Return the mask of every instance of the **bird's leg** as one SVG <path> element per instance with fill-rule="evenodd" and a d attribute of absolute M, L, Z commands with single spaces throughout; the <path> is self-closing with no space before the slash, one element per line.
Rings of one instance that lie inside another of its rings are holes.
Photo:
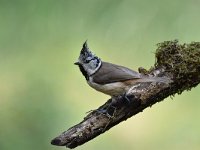
<path fill-rule="evenodd" d="M 106 108 L 100 108 L 93 110 L 87 111 L 86 113 L 96 112 L 103 115 L 107 116 L 109 118 L 113 118 L 114 116 L 114 114 L 116 109 L 113 105 L 112 107 L 112 104 L 108 104 L 110 105 Z"/>
<path fill-rule="evenodd" d="M 131 101 L 128 96 L 126 92 L 123 94 L 118 96 L 114 96 L 112 97 L 112 101 L 110 102 L 106 108 L 100 108 L 96 110 L 98 112 L 109 117 L 109 118 L 113 118 L 115 114 L 117 107 L 121 105 L 121 104 L 125 102 L 125 103 L 130 104 L 131 102 Z"/>
<path fill-rule="evenodd" d="M 116 110 L 116 107 L 114 106 L 116 99 L 115 101 L 115 97 L 112 97 L 111 101 L 106 108 L 99 108 L 94 111 L 96 111 L 101 114 L 107 116 L 109 118 L 113 118 L 115 114 Z"/>
<path fill-rule="evenodd" d="M 127 93 L 125 92 L 122 96 L 126 101 L 124 102 L 127 102 L 129 105 L 131 102 L 131 101 L 128 97 Z"/>
<path fill-rule="evenodd" d="M 97 112 L 108 117 L 109 118 L 113 118 L 114 116 L 118 105 L 120 105 L 120 104 L 125 102 L 125 103 L 129 105 L 130 103 L 131 105 L 131 99 L 130 101 L 129 96 L 125 91 L 123 94 L 118 96 L 114 96 L 112 97 L 112 101 L 109 103 L 107 107 L 95 109 L 96 110 L 91 110 L 86 113 L 95 112 Z"/>

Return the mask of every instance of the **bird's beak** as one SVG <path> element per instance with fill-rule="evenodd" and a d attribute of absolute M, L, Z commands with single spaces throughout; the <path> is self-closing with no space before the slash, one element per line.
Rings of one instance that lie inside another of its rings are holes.
<path fill-rule="evenodd" d="M 73 64 L 77 65 L 80 65 L 80 62 L 76 62 Z"/>

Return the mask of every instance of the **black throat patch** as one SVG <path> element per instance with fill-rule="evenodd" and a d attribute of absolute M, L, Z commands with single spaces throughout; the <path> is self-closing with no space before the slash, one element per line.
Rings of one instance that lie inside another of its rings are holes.
<path fill-rule="evenodd" d="M 82 73 L 87 81 L 89 80 L 89 76 L 85 70 L 82 65 L 79 65 L 79 68 Z"/>

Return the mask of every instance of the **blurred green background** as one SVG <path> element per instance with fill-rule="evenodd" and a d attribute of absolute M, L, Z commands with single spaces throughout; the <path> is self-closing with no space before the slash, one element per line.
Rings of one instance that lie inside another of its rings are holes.
<path fill-rule="evenodd" d="M 119 64 L 135 69 L 141 66 L 148 69 L 155 63 L 154 53 L 156 48 L 156 43 L 168 40 L 179 39 L 180 43 L 195 41 L 200 41 L 200 17 L 199 0 L 124 0 L 16 0 L 0 0 L 0 150 L 64 150 L 66 147 L 58 147 L 50 145 L 51 139 L 58 135 L 63 131 L 82 120 L 86 112 L 97 107 L 105 102 L 109 97 L 90 88 L 85 81 L 78 68 L 72 64 L 77 60 L 83 42 L 87 39 L 92 51 L 104 60 Z M 189 92 L 185 92 L 181 95 L 176 95 L 172 100 L 169 98 L 162 102 L 157 104 L 132 118 L 122 123 L 95 139 L 76 149 L 80 150 L 98 150 L 107 149 L 120 150 L 124 149 L 151 150 L 200 150 L 200 95 L 198 94 L 200 87 L 196 87 Z"/>

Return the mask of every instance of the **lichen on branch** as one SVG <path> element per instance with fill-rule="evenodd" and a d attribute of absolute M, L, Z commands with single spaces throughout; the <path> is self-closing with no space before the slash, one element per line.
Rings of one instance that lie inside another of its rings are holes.
<path fill-rule="evenodd" d="M 167 72 L 173 75 L 172 79 L 178 87 L 178 91 L 175 92 L 179 94 L 180 94 L 185 90 L 190 90 L 191 88 L 196 86 L 200 81 L 200 42 L 193 42 L 189 44 L 179 44 L 177 39 L 173 41 L 166 41 L 158 44 L 157 43 L 158 47 L 155 54 L 156 58 L 155 69 L 161 67 L 165 68 L 165 72 L 167 73 Z"/>

